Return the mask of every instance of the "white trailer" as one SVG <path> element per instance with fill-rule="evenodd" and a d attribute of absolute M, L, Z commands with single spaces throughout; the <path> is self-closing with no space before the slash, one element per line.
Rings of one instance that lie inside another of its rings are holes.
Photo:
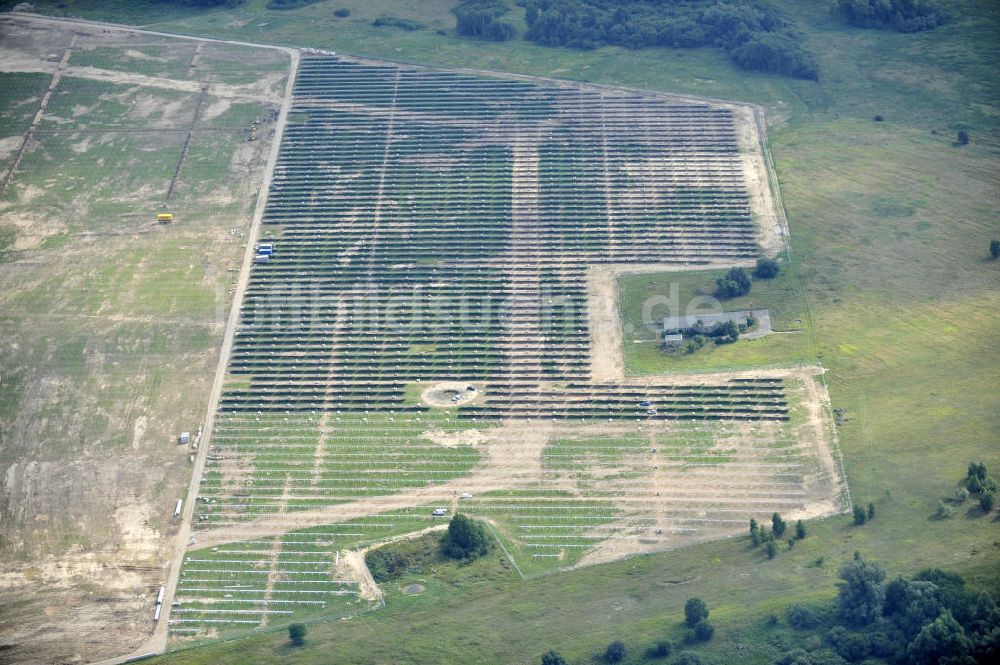
<path fill-rule="evenodd" d="M 176 518 L 180 516 L 181 514 L 182 505 L 183 501 L 182 499 L 178 499 L 175 507 L 174 516 Z"/>

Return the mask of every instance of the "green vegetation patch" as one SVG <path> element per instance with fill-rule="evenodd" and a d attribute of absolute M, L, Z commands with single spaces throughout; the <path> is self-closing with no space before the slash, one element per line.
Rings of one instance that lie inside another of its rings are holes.
<path fill-rule="evenodd" d="M 801 364 L 815 361 L 812 338 L 808 325 L 808 317 L 798 278 L 792 269 L 784 269 L 775 279 L 754 279 L 750 292 L 743 296 L 718 300 L 715 296 L 717 279 L 725 275 L 725 271 L 699 271 L 624 275 L 619 280 L 619 294 L 622 320 L 625 364 L 628 373 L 635 374 L 748 368 Z M 741 339 L 734 343 L 722 345 L 709 344 L 692 353 L 667 352 L 662 345 L 662 318 L 669 315 L 692 315 L 722 311 L 736 312 L 751 309 L 767 309 L 774 333 L 758 339 Z"/>

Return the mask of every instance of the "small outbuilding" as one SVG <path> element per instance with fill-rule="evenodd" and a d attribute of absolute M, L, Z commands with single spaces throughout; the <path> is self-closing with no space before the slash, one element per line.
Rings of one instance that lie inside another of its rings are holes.
<path fill-rule="evenodd" d="M 190 432 L 182 432 L 178 438 L 178 445 L 186 445 L 190 443 Z"/>

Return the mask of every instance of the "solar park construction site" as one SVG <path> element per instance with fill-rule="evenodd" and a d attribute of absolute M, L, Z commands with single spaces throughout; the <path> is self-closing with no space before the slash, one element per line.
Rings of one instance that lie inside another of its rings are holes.
<path fill-rule="evenodd" d="M 741 266 L 784 250 L 783 219 L 756 108 L 721 102 L 479 72 L 436 70 L 308 52 L 301 59 L 260 225 L 251 235 L 248 280 L 242 283 L 221 392 L 200 441 L 181 568 L 167 586 L 163 617 L 173 640 L 206 637 L 318 615 L 346 616 L 378 606 L 380 596 L 359 552 L 368 545 L 442 524 L 457 511 L 487 521 L 518 573 L 530 577 L 744 532 L 749 518 L 767 519 L 776 510 L 791 519 L 838 513 L 850 506 L 820 367 L 805 367 L 695 375 L 626 376 L 621 361 L 621 325 L 612 277 L 626 272 Z"/>

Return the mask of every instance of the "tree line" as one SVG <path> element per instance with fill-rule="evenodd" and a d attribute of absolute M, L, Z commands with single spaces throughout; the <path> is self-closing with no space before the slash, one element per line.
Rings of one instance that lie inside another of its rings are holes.
<path fill-rule="evenodd" d="M 778 73 L 805 79 L 816 79 L 820 73 L 816 61 L 805 49 L 788 16 L 775 7 L 759 0 L 689 0 L 674 2 L 655 0 L 526 0 L 527 39 L 542 45 L 593 48 L 604 45 L 614 45 L 636 49 L 657 46 L 679 48 L 712 46 L 722 48 L 740 68 Z"/>
<path fill-rule="evenodd" d="M 950 16 L 938 3 L 927 0 L 837 0 L 837 10 L 850 24 L 857 27 L 891 29 L 901 32 L 915 32 L 932 29 L 948 21 Z"/>

